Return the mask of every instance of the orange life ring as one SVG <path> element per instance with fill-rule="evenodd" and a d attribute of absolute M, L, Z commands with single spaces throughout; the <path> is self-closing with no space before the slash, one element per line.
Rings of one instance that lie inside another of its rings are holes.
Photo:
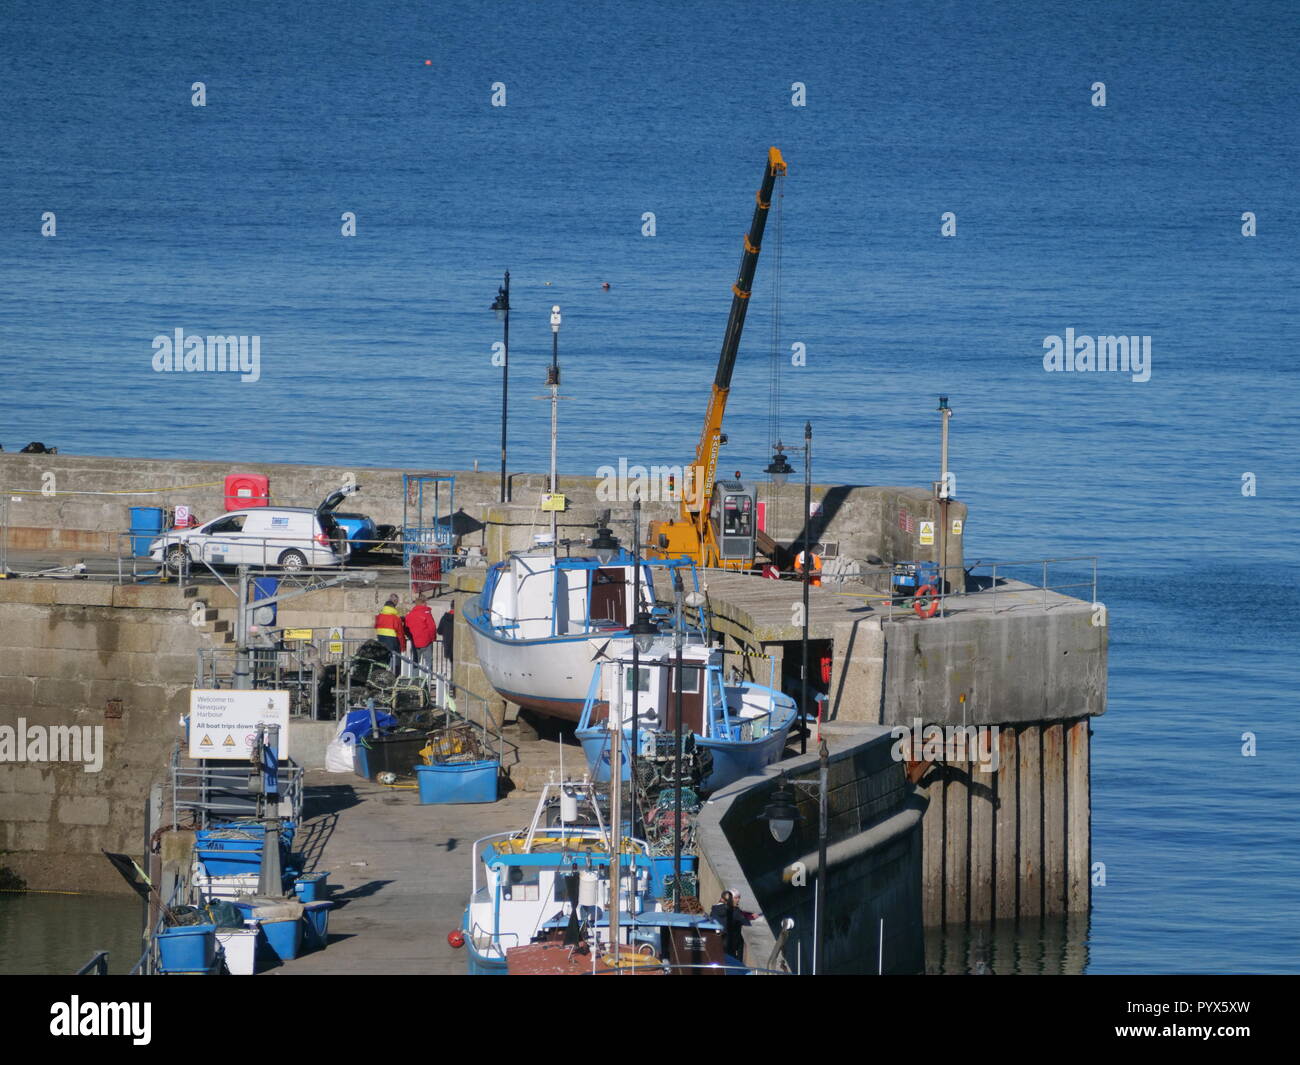
<path fill-rule="evenodd" d="M 936 589 L 930 585 L 925 585 L 917 590 L 915 594 L 913 608 L 917 615 L 922 618 L 930 618 L 937 612 L 939 604 Z"/>

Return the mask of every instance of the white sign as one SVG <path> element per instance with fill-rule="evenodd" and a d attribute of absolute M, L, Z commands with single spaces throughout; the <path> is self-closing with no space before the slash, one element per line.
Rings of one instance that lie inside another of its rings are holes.
<path fill-rule="evenodd" d="M 931 521 L 922 521 L 919 526 L 919 543 L 922 545 L 933 545 L 934 541 L 935 527 L 935 523 Z"/>
<path fill-rule="evenodd" d="M 960 519 L 954 519 L 951 526 L 953 535 L 958 536 L 962 534 L 963 528 L 963 521 Z"/>
<path fill-rule="evenodd" d="M 192 689 L 190 699 L 189 734 L 189 754 L 190 758 L 248 760 L 256 743 L 258 726 L 264 724 L 279 724 L 278 751 L 280 761 L 288 757 L 289 719 L 289 693 L 285 691 L 214 690 Z"/>
<path fill-rule="evenodd" d="M 190 519 L 190 509 L 188 505 L 176 505 L 174 513 L 174 527 L 188 527 Z"/>

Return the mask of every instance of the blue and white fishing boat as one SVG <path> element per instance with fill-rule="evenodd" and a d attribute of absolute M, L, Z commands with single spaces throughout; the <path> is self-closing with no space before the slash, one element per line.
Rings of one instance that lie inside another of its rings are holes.
<path fill-rule="evenodd" d="M 640 603 L 635 603 L 635 564 L 631 555 L 621 550 L 607 561 L 594 557 L 555 557 L 550 549 L 516 553 L 489 568 L 481 594 L 469 602 L 465 615 L 486 680 L 499 695 L 520 707 L 561 720 L 576 721 L 580 716 L 595 660 L 630 647 L 629 626 L 640 612 L 661 619 L 666 611 L 656 605 L 655 575 L 691 564 L 678 560 L 641 560 Z"/>
<path fill-rule="evenodd" d="M 711 755 L 712 768 L 701 781 L 702 790 L 713 791 L 781 759 L 797 713 L 796 702 L 773 686 L 724 677 L 723 652 L 694 639 L 682 647 L 681 696 L 683 733 L 693 735 L 697 746 Z M 676 655 L 671 634 L 661 634 L 640 657 L 635 669 L 630 649 L 595 665 L 576 732 L 593 775 L 599 783 L 611 779 L 611 704 L 624 728 L 620 759 L 624 781 L 630 778 L 633 684 L 636 677 L 638 758 L 653 755 L 659 737 L 675 735 L 677 724 L 677 683 Z"/>
<path fill-rule="evenodd" d="M 617 889 L 611 882 L 612 833 L 601 817 L 593 783 L 587 781 L 546 784 L 528 829 L 485 836 L 473 845 L 471 893 L 460 927 L 470 975 L 506 975 L 508 951 L 537 942 L 559 941 L 572 926 L 598 953 L 610 946 L 611 910 L 618 904 L 620 945 L 635 946 L 635 917 L 660 910 L 649 847 L 644 841 L 620 836 L 621 872 Z M 581 825 L 577 814 L 583 804 L 592 812 Z M 546 827 L 547 812 L 558 813 L 557 824 Z"/>

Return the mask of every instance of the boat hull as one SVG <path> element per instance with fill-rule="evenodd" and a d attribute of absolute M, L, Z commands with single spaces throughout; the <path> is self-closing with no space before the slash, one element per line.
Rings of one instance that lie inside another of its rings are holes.
<path fill-rule="evenodd" d="M 713 769 L 700 783 L 705 791 L 714 791 L 746 776 L 755 774 L 782 758 L 794 719 L 792 712 L 783 725 L 759 740 L 745 742 L 719 739 L 706 739 L 696 734 L 695 744 L 712 752 Z M 593 778 L 598 783 L 609 783 L 611 776 L 609 729 L 602 727 L 577 730 L 575 734 L 581 745 Z M 631 776 L 628 750 L 631 744 L 625 743 L 621 758 L 622 780 L 629 781 Z"/>
<path fill-rule="evenodd" d="M 464 937 L 464 946 L 467 958 L 468 975 L 508 975 L 506 958 L 484 955 L 475 948 L 470 929 L 469 912 L 467 908 L 463 915 L 461 931 Z"/>
<path fill-rule="evenodd" d="M 576 722 L 581 716 L 595 660 L 615 638 L 583 634 L 534 640 L 507 639 L 486 631 L 477 618 L 467 618 L 480 664 L 488 683 L 503 698 L 523 708 L 549 717 Z"/>

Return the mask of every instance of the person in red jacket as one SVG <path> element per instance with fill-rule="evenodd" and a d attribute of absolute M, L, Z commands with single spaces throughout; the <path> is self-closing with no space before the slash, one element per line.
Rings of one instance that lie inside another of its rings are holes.
<path fill-rule="evenodd" d="M 418 595 L 414 607 L 406 614 L 405 622 L 412 646 L 412 656 L 421 670 L 421 674 L 427 679 L 431 679 L 433 663 L 433 645 L 437 635 L 436 623 L 424 595 Z"/>
<path fill-rule="evenodd" d="M 398 610 L 399 596 L 392 594 L 375 618 L 375 638 L 389 650 L 391 655 L 391 669 L 396 675 L 400 670 L 399 654 L 405 651 L 405 628 L 402 616 Z"/>

